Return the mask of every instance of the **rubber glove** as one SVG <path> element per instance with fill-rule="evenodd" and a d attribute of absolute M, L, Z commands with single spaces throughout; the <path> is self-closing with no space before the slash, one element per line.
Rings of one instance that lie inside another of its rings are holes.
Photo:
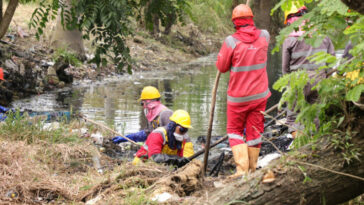
<path fill-rule="evenodd" d="M 0 121 L 4 121 L 7 117 L 7 115 L 3 113 L 0 113 Z"/>
<path fill-rule="evenodd" d="M 125 137 L 130 139 L 136 142 L 143 142 L 147 139 L 147 135 L 144 130 L 141 130 L 141 131 L 134 133 L 126 135 Z M 113 143 L 118 144 L 123 142 L 127 142 L 127 141 L 124 137 L 120 136 L 115 136 L 117 137 L 112 138 Z"/>
<path fill-rule="evenodd" d="M 176 155 L 158 154 L 154 154 L 156 155 L 152 155 L 152 159 L 157 163 L 164 163 L 169 165 L 173 165 L 179 167 L 181 167 L 190 162 L 191 161 L 184 157 L 180 157 Z"/>
<path fill-rule="evenodd" d="M 5 113 L 9 111 L 11 109 L 9 108 L 5 108 L 7 107 L 0 106 L 0 112 Z"/>

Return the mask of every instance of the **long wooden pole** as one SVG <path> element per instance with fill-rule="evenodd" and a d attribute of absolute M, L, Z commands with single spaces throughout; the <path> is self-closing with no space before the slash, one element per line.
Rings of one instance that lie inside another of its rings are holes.
<path fill-rule="evenodd" d="M 214 87 L 212 91 L 211 105 L 210 110 L 209 122 L 207 136 L 206 147 L 204 155 L 203 175 L 204 176 L 206 172 L 207 166 L 208 157 L 209 153 L 210 143 L 212 129 L 214 114 L 216 99 L 216 95 L 219 81 L 221 74 L 221 73 L 219 70 L 216 75 Z"/>
<path fill-rule="evenodd" d="M 278 108 L 279 103 L 278 103 L 274 105 L 265 111 L 265 113 L 269 113 L 275 109 Z"/>
<path fill-rule="evenodd" d="M 214 147 L 224 141 L 228 139 L 228 136 L 226 135 L 220 139 L 210 146 L 209 149 L 213 148 Z M 190 161 L 201 155 L 201 154 L 205 152 L 206 149 L 204 149 L 206 148 L 202 149 L 197 152 L 192 156 L 188 158 Z"/>
<path fill-rule="evenodd" d="M 85 116 L 81 115 L 82 118 L 91 123 L 99 126 L 100 127 L 105 129 L 117 135 L 122 137 L 128 141 L 136 145 L 141 146 L 143 145 L 138 144 L 134 141 L 126 137 L 110 128 L 102 124 L 87 118 Z"/>

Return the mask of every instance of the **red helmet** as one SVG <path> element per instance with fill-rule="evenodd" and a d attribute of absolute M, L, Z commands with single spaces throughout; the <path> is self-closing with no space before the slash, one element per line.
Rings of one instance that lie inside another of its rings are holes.
<path fill-rule="evenodd" d="M 232 20 L 237 19 L 235 18 L 248 17 L 254 17 L 253 13 L 251 9 L 248 5 L 244 4 L 239 4 L 239 5 L 235 7 L 232 13 Z"/>

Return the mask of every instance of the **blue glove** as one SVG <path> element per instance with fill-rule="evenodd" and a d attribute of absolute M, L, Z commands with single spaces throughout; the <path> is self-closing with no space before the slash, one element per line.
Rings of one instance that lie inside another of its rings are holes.
<path fill-rule="evenodd" d="M 7 116 L 6 114 L 2 113 L 0 113 L 0 121 L 2 121 L 6 120 Z"/>
<path fill-rule="evenodd" d="M 5 113 L 9 111 L 11 109 L 9 108 L 5 108 L 7 107 L 0 106 L 0 111 L 1 113 Z M 16 110 L 12 110 L 13 112 Z"/>
<path fill-rule="evenodd" d="M 125 137 L 130 139 L 136 142 L 143 142 L 147 139 L 147 135 L 144 130 L 141 130 L 141 131 L 127 135 Z M 115 136 L 117 137 L 112 138 L 113 143 L 117 144 L 128 141 L 123 137 L 119 136 Z"/>

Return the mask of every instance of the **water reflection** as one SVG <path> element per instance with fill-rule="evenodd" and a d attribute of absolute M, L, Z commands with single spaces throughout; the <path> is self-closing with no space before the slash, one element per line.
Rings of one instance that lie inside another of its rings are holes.
<path fill-rule="evenodd" d="M 158 71 L 146 73 L 136 73 L 132 75 L 119 76 L 118 78 L 101 82 L 89 82 L 78 85 L 74 85 L 71 89 L 50 93 L 14 102 L 12 106 L 45 111 L 50 110 L 74 109 L 81 112 L 91 119 L 103 122 L 123 134 L 135 132 L 145 125 L 146 121 L 142 112 L 142 108 L 137 101 L 143 87 L 147 85 L 152 85 L 156 87 L 160 90 L 162 97 L 162 102 L 173 110 L 180 109 L 185 109 L 190 113 L 194 129 L 191 129 L 189 133 L 191 137 L 196 137 L 200 135 L 206 135 L 207 130 L 212 88 L 214 83 L 217 70 L 214 65 L 216 55 L 201 58 L 192 63 L 184 65 L 172 71 Z M 226 131 L 226 94 L 229 77 L 228 73 L 222 75 L 217 94 L 217 100 L 215 111 L 213 135 L 224 135 Z M 270 86 L 279 77 L 280 69 L 280 56 L 274 56 L 269 59 L 268 73 L 270 77 Z M 268 107 L 276 103 L 280 95 L 274 92 L 268 103 Z"/>

